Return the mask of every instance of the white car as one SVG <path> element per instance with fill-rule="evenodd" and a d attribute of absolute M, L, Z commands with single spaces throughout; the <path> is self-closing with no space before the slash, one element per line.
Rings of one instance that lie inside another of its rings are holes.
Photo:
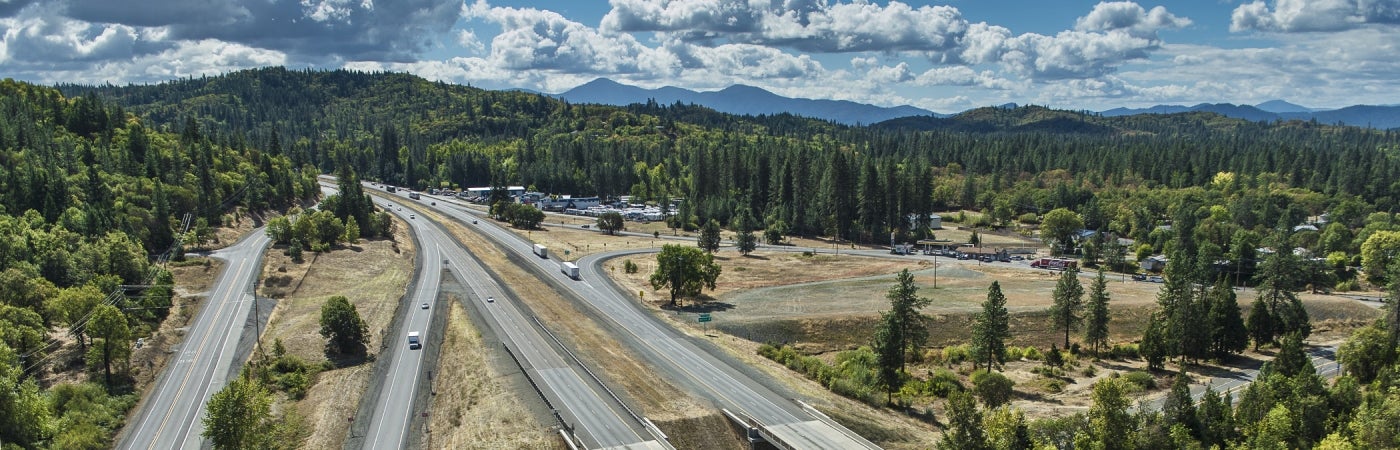
<path fill-rule="evenodd" d="M 492 297 L 488 296 L 487 301 L 489 303 L 494 303 L 494 297 Z"/>
<path fill-rule="evenodd" d="M 421 309 L 429 309 L 429 304 L 425 302 L 421 304 Z"/>

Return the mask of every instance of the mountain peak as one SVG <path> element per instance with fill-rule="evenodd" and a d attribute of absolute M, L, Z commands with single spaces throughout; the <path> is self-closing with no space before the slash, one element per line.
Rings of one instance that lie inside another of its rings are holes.
<path fill-rule="evenodd" d="M 1261 110 L 1273 113 L 1301 113 L 1312 112 L 1313 109 L 1281 100 L 1271 100 L 1255 105 L 1255 107 Z"/>
<path fill-rule="evenodd" d="M 918 115 L 937 115 L 934 112 L 910 106 L 884 107 L 847 101 L 795 98 L 785 97 L 759 87 L 736 84 L 717 91 L 699 92 L 682 88 L 668 87 L 657 89 L 647 89 L 623 84 L 604 78 L 599 78 L 556 96 L 573 103 L 596 103 L 618 105 L 645 103 L 650 99 L 663 106 L 675 103 L 702 105 L 720 112 L 744 115 L 769 115 L 786 113 L 851 125 L 875 123 L 895 118 Z"/>

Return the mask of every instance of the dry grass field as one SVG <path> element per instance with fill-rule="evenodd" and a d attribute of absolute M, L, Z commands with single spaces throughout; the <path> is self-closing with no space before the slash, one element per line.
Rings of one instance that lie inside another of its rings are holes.
<path fill-rule="evenodd" d="M 451 298 L 448 319 L 437 370 L 439 375 L 434 381 L 436 394 L 431 407 L 429 428 L 433 431 L 433 446 L 437 448 L 466 449 L 495 449 L 508 448 L 551 449 L 562 450 L 565 446 L 560 438 L 549 426 L 541 424 L 520 404 L 522 393 L 515 392 L 503 380 L 504 374 L 497 371 L 488 360 L 484 342 L 477 327 L 471 323 L 458 298 Z"/>
<path fill-rule="evenodd" d="M 258 290 L 259 295 L 277 299 L 278 303 L 269 320 L 262 342 L 267 347 L 277 340 L 282 341 L 288 353 L 317 365 L 327 360 L 324 350 L 325 339 L 319 335 L 320 308 L 330 296 L 345 295 L 369 325 L 370 335 L 367 347 L 372 355 L 378 352 L 383 331 L 391 321 L 413 271 L 415 250 L 403 224 L 399 224 L 394 240 L 363 240 L 357 245 L 323 254 L 307 252 L 303 263 L 295 263 L 278 248 L 269 249 L 264 262 L 264 272 Z M 347 435 L 349 423 L 370 380 L 372 363 L 365 362 L 319 372 L 304 399 L 283 406 L 295 408 L 306 426 L 307 437 L 304 448 L 339 448 Z"/>

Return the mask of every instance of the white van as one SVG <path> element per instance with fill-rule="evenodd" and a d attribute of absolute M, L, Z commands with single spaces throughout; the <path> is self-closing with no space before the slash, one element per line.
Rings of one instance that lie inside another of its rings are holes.
<path fill-rule="evenodd" d="M 416 331 L 408 333 L 408 338 L 409 348 L 414 350 L 422 348 L 420 337 L 420 333 Z"/>

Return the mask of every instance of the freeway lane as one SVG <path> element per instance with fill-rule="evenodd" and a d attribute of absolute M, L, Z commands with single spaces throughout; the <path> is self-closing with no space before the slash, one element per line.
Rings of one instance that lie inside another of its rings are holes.
<path fill-rule="evenodd" d="M 440 273 L 442 263 L 450 268 L 449 273 L 471 291 L 470 301 L 488 318 L 489 324 L 527 370 L 527 374 L 587 448 L 666 449 L 665 445 L 650 437 L 644 437 L 641 424 L 629 418 L 621 405 L 609 398 L 560 354 L 489 272 L 449 235 L 424 215 L 409 215 L 406 219 L 422 246 L 435 252 L 430 258 L 424 251 L 422 272 Z M 412 412 L 394 402 L 410 402 L 415 389 L 399 384 L 408 384 L 408 376 L 416 383 L 423 369 L 420 365 L 402 365 L 396 359 L 390 380 L 381 394 L 370 430 L 387 430 L 370 436 L 365 442 L 365 448 L 402 448 L 404 440 L 389 437 L 399 430 L 406 430 Z M 392 199 L 392 210 L 401 216 L 413 213 L 415 202 L 406 198 L 370 191 L 375 195 Z M 441 279 L 419 280 L 420 291 L 429 286 L 435 292 Z M 425 326 L 429 311 L 415 306 L 432 298 L 407 303 L 412 311 L 423 312 Z M 396 355 L 422 352 L 406 351 L 406 343 L 392 350 Z M 401 427 L 390 421 L 396 417 L 403 420 Z M 435 263 L 439 269 L 428 268 L 428 263 Z M 408 321 L 405 330 L 413 330 Z M 406 331 L 401 334 L 406 341 Z"/>
<path fill-rule="evenodd" d="M 405 315 L 400 332 L 384 339 L 391 344 L 388 380 L 379 393 L 369 427 L 369 433 L 363 441 L 364 448 L 385 449 L 395 449 L 404 448 L 411 420 L 415 414 L 413 402 L 423 371 L 422 363 L 423 353 L 420 349 L 409 349 L 408 332 L 419 332 L 424 340 L 430 332 L 429 323 L 435 307 L 426 310 L 419 307 L 423 302 L 434 306 L 441 280 L 442 261 L 438 246 L 421 239 L 424 227 L 419 220 L 407 219 L 409 225 L 424 244 L 419 250 L 417 261 L 420 269 L 413 294 L 405 298 L 398 308 L 401 314 Z"/>
<path fill-rule="evenodd" d="M 568 278 L 559 271 L 558 262 L 535 256 L 532 252 L 532 243 L 488 220 L 480 220 L 476 228 L 482 233 L 537 267 L 599 312 L 599 316 L 613 321 L 630 335 L 630 341 L 650 360 L 691 382 L 722 407 L 739 412 L 760 423 L 769 432 L 785 444 L 802 449 L 838 449 L 877 448 L 873 444 L 835 423 L 810 415 L 795 402 L 783 397 L 749 376 L 718 359 L 628 299 L 600 273 L 596 255 L 580 259 L 581 282 Z M 424 195 L 442 204 L 436 208 L 463 223 L 470 223 L 478 213 L 459 207 L 449 207 L 446 199 Z"/>
<path fill-rule="evenodd" d="M 260 271 L 262 256 L 270 241 L 263 228 L 257 228 L 233 246 L 215 252 L 211 255 L 227 262 L 209 296 L 179 347 L 133 421 L 127 426 L 117 447 L 127 449 L 196 449 L 202 446 L 204 406 L 212 394 L 225 386 L 236 348 L 253 303 L 252 286 Z"/>

